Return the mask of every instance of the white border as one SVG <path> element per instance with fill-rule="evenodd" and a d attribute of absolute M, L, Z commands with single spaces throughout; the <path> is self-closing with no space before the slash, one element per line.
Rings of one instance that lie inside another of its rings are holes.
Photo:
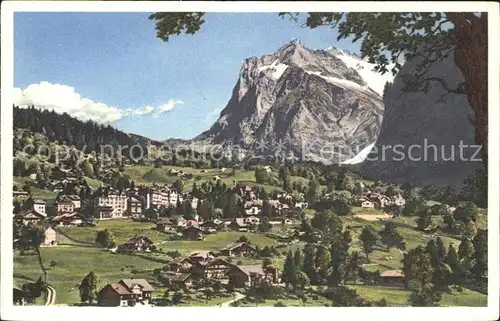
<path fill-rule="evenodd" d="M 318 317 L 331 317 L 342 320 L 359 319 L 382 320 L 412 318 L 431 320 L 493 320 L 499 317 L 499 211 L 499 144 L 499 114 L 500 110 L 499 83 L 499 5 L 492 2 L 330 2 L 143 2 L 49 1 L 27 1 L 19 2 L 3 1 L 1 11 L 2 82 L 1 113 L 1 213 L 1 252 L 1 318 L 8 320 L 88 320 L 94 317 L 114 319 L 129 320 L 176 317 L 185 320 L 190 317 L 208 319 L 228 319 L 232 317 L 241 320 L 254 320 L 259 317 L 276 319 L 289 318 L 306 319 L 314 314 Z M 401 11 L 476 11 L 488 12 L 489 18 L 489 141 L 489 191 L 488 216 L 489 266 L 488 307 L 466 308 L 339 308 L 332 309 L 318 308 L 297 308 L 277 309 L 264 307 L 239 309 L 193 308 L 177 308 L 173 310 L 166 308 L 138 309 L 65 307 L 21 307 L 12 305 L 13 264 L 12 241 L 12 215 L 8 215 L 12 209 L 12 117 L 11 98 L 13 83 L 13 12 L 141 12 L 174 11 L 247 12 L 318 11 L 391 11 L 396 12 Z M 169 311 L 176 311 L 169 315 Z"/>

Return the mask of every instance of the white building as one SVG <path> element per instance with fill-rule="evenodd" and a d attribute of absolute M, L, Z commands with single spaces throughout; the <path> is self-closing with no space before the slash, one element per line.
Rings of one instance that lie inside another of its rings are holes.
<path fill-rule="evenodd" d="M 113 209 L 111 213 L 111 218 L 120 218 L 126 216 L 128 204 L 128 198 L 125 194 L 111 193 L 106 196 L 100 196 L 97 201 L 99 207 L 110 207 Z"/>
<path fill-rule="evenodd" d="M 44 201 L 40 200 L 35 200 L 33 203 L 33 210 L 34 210 L 39 213 L 43 215 L 43 216 L 47 216 L 46 213 L 46 204 Z"/>

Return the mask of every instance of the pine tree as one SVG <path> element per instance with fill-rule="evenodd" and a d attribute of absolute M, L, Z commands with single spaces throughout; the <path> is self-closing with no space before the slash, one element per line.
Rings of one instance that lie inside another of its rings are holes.
<path fill-rule="evenodd" d="M 458 263 L 458 256 L 455 248 L 453 245 L 453 243 L 450 243 L 448 248 L 448 252 L 445 258 L 445 263 L 449 265 L 452 269 L 455 269 L 457 267 Z"/>
<path fill-rule="evenodd" d="M 458 255 L 459 259 L 466 262 L 470 262 L 472 258 L 473 252 L 473 246 L 471 241 L 465 238 L 463 238 L 460 243 L 458 251 Z"/>
<path fill-rule="evenodd" d="M 303 250 L 304 257 L 303 270 L 305 272 L 309 279 L 311 284 L 316 284 L 317 282 L 317 276 L 315 260 L 315 248 L 311 245 L 306 245 Z"/>
<path fill-rule="evenodd" d="M 378 239 L 377 235 L 373 229 L 367 226 L 365 226 L 362 231 L 359 238 L 362 243 L 362 247 L 364 252 L 367 259 L 369 258 L 369 254 L 373 251 Z"/>
<path fill-rule="evenodd" d="M 284 264 L 282 276 L 282 281 L 287 285 L 291 284 L 294 282 L 294 278 L 293 274 L 295 273 L 294 260 L 291 250 L 290 249 L 286 257 Z"/>
<path fill-rule="evenodd" d="M 97 283 L 98 283 L 96 275 L 91 271 L 82 281 L 79 287 L 81 302 L 87 302 L 91 305 L 97 298 Z"/>
<path fill-rule="evenodd" d="M 441 262 L 444 261 L 445 257 L 446 257 L 447 251 L 442 239 L 439 237 L 437 237 L 436 242 L 437 252 L 439 259 Z"/>
<path fill-rule="evenodd" d="M 302 257 L 300 249 L 296 249 L 294 256 L 294 262 L 296 269 L 301 270 L 303 269 L 302 262 Z"/>

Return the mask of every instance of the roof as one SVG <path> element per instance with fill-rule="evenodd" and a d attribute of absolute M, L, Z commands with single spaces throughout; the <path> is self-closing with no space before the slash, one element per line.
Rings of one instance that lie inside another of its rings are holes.
<path fill-rule="evenodd" d="M 213 253 L 213 251 L 197 251 L 192 253 L 188 256 L 191 257 L 201 257 L 205 258 L 209 256 L 209 255 Z"/>
<path fill-rule="evenodd" d="M 72 200 L 76 201 L 81 199 L 79 195 L 67 195 L 68 198 Z"/>
<path fill-rule="evenodd" d="M 136 244 L 138 241 L 143 240 L 147 241 L 149 243 L 153 244 L 153 241 L 148 238 L 145 236 L 133 236 L 124 243 L 127 244 Z"/>
<path fill-rule="evenodd" d="M 227 245 L 223 248 L 220 250 L 231 250 L 241 246 L 245 244 L 250 247 L 253 248 L 255 248 L 255 246 L 250 244 L 246 242 L 234 242 Z"/>
<path fill-rule="evenodd" d="M 52 220 L 58 221 L 64 218 L 79 218 L 83 219 L 84 218 L 83 215 L 82 215 L 78 213 L 65 213 L 58 215 L 52 218 Z"/>
<path fill-rule="evenodd" d="M 245 274 L 249 276 L 252 274 L 261 274 L 261 275 L 265 274 L 261 264 L 258 265 L 236 265 L 235 267 L 237 268 Z"/>
<path fill-rule="evenodd" d="M 402 270 L 389 270 L 380 274 L 381 277 L 404 277 L 404 274 Z"/>
<path fill-rule="evenodd" d="M 70 199 L 66 198 L 62 198 L 61 200 L 57 202 L 58 205 L 61 204 L 73 205 L 74 204 Z"/>
<path fill-rule="evenodd" d="M 42 200 L 38 199 L 34 201 L 34 204 L 46 204 L 46 202 Z"/>
<path fill-rule="evenodd" d="M 34 210 L 30 210 L 26 211 L 22 211 L 14 216 L 16 218 L 28 218 L 33 217 L 44 218 L 46 217 L 42 214 Z"/>
<path fill-rule="evenodd" d="M 176 274 L 170 277 L 170 281 L 177 282 L 182 282 L 184 281 L 192 275 L 190 274 Z"/>
<path fill-rule="evenodd" d="M 109 206 L 102 206 L 97 209 L 100 211 L 111 211 L 109 212 L 113 211 L 113 207 Z"/>
<path fill-rule="evenodd" d="M 183 230 L 183 232 L 186 231 L 193 229 L 200 231 L 202 231 L 199 227 L 192 225 L 188 226 Z"/>
<path fill-rule="evenodd" d="M 138 285 L 141 287 L 142 291 L 154 291 L 154 288 L 144 279 L 123 279 L 119 282 L 125 284 L 129 289 L 133 287 L 134 285 Z"/>
<path fill-rule="evenodd" d="M 127 295 L 132 293 L 123 285 L 119 283 L 113 283 L 111 284 L 106 285 L 109 286 L 117 293 L 121 295 Z"/>

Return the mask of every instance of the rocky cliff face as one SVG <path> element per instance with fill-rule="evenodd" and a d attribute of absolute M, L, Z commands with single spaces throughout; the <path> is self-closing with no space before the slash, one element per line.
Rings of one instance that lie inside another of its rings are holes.
<path fill-rule="evenodd" d="M 286 155 L 329 163 L 340 162 L 355 156 L 357 152 L 375 141 L 380 129 L 383 114 L 382 91 L 386 81 L 392 79 L 389 75 L 381 76 L 372 71 L 370 65 L 357 56 L 334 48 L 325 50 L 311 50 L 305 47 L 298 41 L 293 41 L 272 54 L 245 59 L 231 98 L 212 127 L 194 139 L 197 143 L 227 145 L 238 145 L 257 154 L 271 154 L 286 151 Z"/>
<path fill-rule="evenodd" d="M 472 121 L 473 115 L 465 95 L 453 94 L 447 94 L 440 82 L 434 81 L 430 84 L 428 93 L 422 92 L 405 92 L 402 76 L 412 72 L 420 62 L 417 58 L 406 63 L 401 71 L 396 77 L 393 84 L 384 97 L 385 108 L 381 130 L 376 143 L 367 159 L 362 163 L 363 173 L 373 179 L 391 181 L 395 183 L 411 182 L 417 185 L 424 185 L 431 184 L 445 186 L 457 186 L 462 184 L 463 180 L 481 166 L 481 162 L 471 160 L 477 149 L 476 147 L 463 148 L 462 158 L 460 152 L 460 145 L 474 145 L 474 129 Z M 462 81 L 463 77 L 453 61 L 452 54 L 447 59 L 432 66 L 428 72 L 427 76 L 441 78 L 452 88 Z M 475 158 L 481 158 L 479 153 Z M 405 156 L 402 160 L 401 153 Z"/>

